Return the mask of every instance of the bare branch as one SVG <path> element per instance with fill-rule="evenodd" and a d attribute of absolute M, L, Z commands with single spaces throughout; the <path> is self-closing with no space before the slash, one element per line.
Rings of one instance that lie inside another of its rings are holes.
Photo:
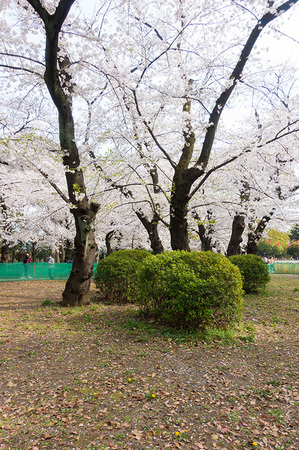
<path fill-rule="evenodd" d="M 41 169 L 29 158 L 26 155 L 22 154 L 22 157 L 32 166 L 41 174 L 59 195 L 66 203 L 69 203 L 70 201 L 68 197 L 66 197 L 66 196 L 57 185 L 56 183 L 49 179 L 49 175 L 47 174 Z"/>
<path fill-rule="evenodd" d="M 291 126 L 299 122 L 299 119 L 296 120 L 282 128 L 281 130 L 277 132 L 275 136 L 271 139 L 267 141 L 263 144 L 260 144 L 256 147 L 260 148 L 273 142 L 277 141 L 282 138 L 291 134 L 293 134 L 299 132 L 299 128 L 298 128 L 284 132 L 286 130 Z"/>
<path fill-rule="evenodd" d="M 11 57 L 16 58 L 24 59 L 24 60 L 32 62 L 42 66 L 45 67 L 44 63 L 43 63 L 40 61 L 22 55 L 9 53 L 5 52 L 0 52 L 0 55 L 3 56 Z"/>
<path fill-rule="evenodd" d="M 16 66 L 5 64 L 0 64 L 0 68 L 1 67 L 9 69 L 18 70 L 18 71 L 27 72 L 36 75 L 41 78 L 44 76 L 39 73 L 34 71 L 33 70 L 22 67 Z"/>
<path fill-rule="evenodd" d="M 158 141 L 153 131 L 146 120 L 143 117 L 140 110 L 136 94 L 136 92 L 134 89 L 133 94 L 137 112 L 139 116 L 142 120 L 147 129 L 154 141 L 157 146 L 162 152 L 173 168 L 175 169 L 176 165 L 175 164 L 172 160 L 169 155 L 166 151 L 161 145 Z"/>
<path fill-rule="evenodd" d="M 141 19 L 136 16 L 135 15 L 135 19 L 138 21 L 142 23 L 149 28 L 154 31 L 158 38 L 162 41 L 164 41 L 163 37 L 161 35 L 158 30 L 148 23 L 146 22 L 142 22 Z"/>
<path fill-rule="evenodd" d="M 229 164 L 239 158 L 244 152 L 240 153 L 240 154 L 230 158 L 222 163 L 212 168 L 207 172 L 206 172 L 204 176 L 194 190 L 190 193 L 189 198 L 191 199 L 194 195 L 200 188 L 205 182 L 210 175 L 217 170 Z"/>

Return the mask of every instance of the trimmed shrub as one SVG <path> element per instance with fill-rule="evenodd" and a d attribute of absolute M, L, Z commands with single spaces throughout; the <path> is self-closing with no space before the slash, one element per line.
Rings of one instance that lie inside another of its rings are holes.
<path fill-rule="evenodd" d="M 259 256 L 250 254 L 246 255 L 233 255 L 228 258 L 232 263 L 238 267 L 242 275 L 243 279 L 243 288 L 246 293 L 258 291 L 260 289 L 264 289 L 266 285 L 270 280 L 270 276 L 268 270 L 266 262 L 261 258 Z"/>
<path fill-rule="evenodd" d="M 215 326 L 219 328 L 225 328 L 234 322 L 238 322 L 242 314 L 242 278 L 239 270 L 222 255 L 211 252 L 196 252 L 174 251 L 164 253 L 144 261 L 138 272 L 138 286 L 139 296 L 138 300 L 143 314 L 153 316 L 158 320 L 171 326 L 193 329 L 200 328 L 204 329 L 208 326 Z"/>
<path fill-rule="evenodd" d="M 136 295 L 137 276 L 136 273 L 139 266 L 144 259 L 153 255 L 145 250 L 120 250 L 110 254 L 108 257 L 98 262 L 94 279 L 96 286 L 100 291 L 101 296 L 107 301 L 114 302 L 134 302 Z"/>

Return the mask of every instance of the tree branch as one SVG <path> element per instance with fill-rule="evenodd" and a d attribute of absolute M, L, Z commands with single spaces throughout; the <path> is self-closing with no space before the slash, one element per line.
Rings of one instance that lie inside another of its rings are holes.
<path fill-rule="evenodd" d="M 291 126 L 299 122 L 299 119 L 296 120 L 282 128 L 279 132 L 276 133 L 275 137 L 269 140 L 262 144 L 260 144 L 256 147 L 260 148 L 266 145 L 276 141 L 282 138 L 291 134 L 299 132 L 299 128 L 292 130 L 288 130 L 287 132 L 283 133 L 284 131 L 285 130 Z M 282 133 L 284 134 L 281 134 Z"/>
<path fill-rule="evenodd" d="M 242 153 L 231 158 L 216 166 L 212 168 L 207 172 L 206 173 L 202 179 L 196 187 L 190 194 L 190 196 L 189 194 L 190 200 L 194 195 L 200 188 L 211 174 L 217 170 L 229 164 L 241 156 Z"/>
<path fill-rule="evenodd" d="M 140 18 L 136 16 L 135 15 L 135 19 L 140 22 L 142 23 L 149 28 L 154 31 L 158 38 L 162 41 L 164 41 L 163 37 L 161 35 L 158 30 L 148 23 L 146 22 L 142 22 Z"/>
<path fill-rule="evenodd" d="M 33 70 L 22 67 L 14 66 L 6 64 L 0 64 L 0 67 L 21 71 L 30 73 L 36 75 L 41 78 L 43 78 L 43 77 L 40 73 L 33 71 Z"/>
<path fill-rule="evenodd" d="M 157 146 L 162 152 L 173 168 L 175 169 L 176 165 L 175 164 L 170 157 L 164 148 L 161 146 L 151 128 L 143 117 L 140 110 L 135 90 L 133 90 L 133 94 L 137 112 L 142 121 L 146 127 L 152 138 Z"/>
<path fill-rule="evenodd" d="M 214 172 L 219 169 L 234 161 L 240 157 L 245 153 L 251 152 L 251 146 L 245 148 L 242 152 L 235 156 L 230 158 L 222 163 L 210 169 L 205 175 L 200 182 L 196 187 L 190 194 L 190 199 L 191 199 L 204 183 L 209 176 Z M 284 137 L 288 135 L 299 131 L 299 129 L 291 130 L 282 134 L 279 133 L 281 133 L 285 130 L 291 125 L 293 125 L 299 122 L 299 118 L 290 124 L 289 124 L 284 127 L 271 139 L 262 144 L 258 144 L 256 148 L 261 148 Z M 260 137 L 258 139 L 260 142 Z"/>
<path fill-rule="evenodd" d="M 243 71 L 255 44 L 261 33 L 266 26 L 277 17 L 291 8 L 299 0 L 288 0 L 276 8 L 276 12 L 268 12 L 263 15 L 251 32 L 241 53 L 238 61 L 229 78 L 229 85 L 221 94 L 216 101 L 215 105 L 209 118 L 209 124 L 203 144 L 200 156 L 196 164 L 204 169 L 208 163 L 220 117 L 224 108 L 228 101 L 228 100 L 237 84 L 237 82 L 241 80 Z"/>
<path fill-rule="evenodd" d="M 52 181 L 49 179 L 49 175 L 47 174 L 41 169 L 29 158 L 26 155 L 22 154 L 22 157 L 32 166 L 42 175 L 53 188 L 66 203 L 69 203 L 70 201 L 68 197 L 66 197 L 66 196 L 57 185 L 57 184 Z"/>
<path fill-rule="evenodd" d="M 44 63 L 42 63 L 42 62 L 22 55 L 15 54 L 4 52 L 0 52 L 0 55 L 3 56 L 11 57 L 16 58 L 24 59 L 24 60 L 32 62 L 40 65 L 44 67 L 45 67 Z"/>

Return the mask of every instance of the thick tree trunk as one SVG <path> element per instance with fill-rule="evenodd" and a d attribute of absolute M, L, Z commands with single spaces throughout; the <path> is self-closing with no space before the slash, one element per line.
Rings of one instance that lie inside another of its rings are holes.
<path fill-rule="evenodd" d="M 68 262 L 72 260 L 72 245 L 70 240 L 68 240 L 65 242 L 64 251 L 64 262 Z"/>
<path fill-rule="evenodd" d="M 255 239 L 255 234 L 253 233 L 249 233 L 248 235 L 247 250 L 247 254 L 252 254 L 256 255 L 258 254 L 258 250 L 257 243 Z"/>
<path fill-rule="evenodd" d="M 212 251 L 212 239 L 214 231 L 213 220 L 213 214 L 212 210 L 208 210 L 207 213 L 205 221 L 206 225 L 204 225 L 203 221 L 195 210 L 193 210 L 192 214 L 198 225 L 198 229 L 197 233 L 200 239 L 202 248 L 202 251 Z"/>
<path fill-rule="evenodd" d="M 232 225 L 232 231 L 230 240 L 228 245 L 227 252 L 227 256 L 236 255 L 240 254 L 241 252 L 240 245 L 242 241 L 242 235 L 244 231 L 245 227 L 245 223 L 244 216 L 242 215 L 236 214 L 234 217 Z"/>
<path fill-rule="evenodd" d="M 199 224 L 198 227 L 198 233 L 202 246 L 202 250 L 205 251 L 212 251 L 211 240 L 211 236 L 208 236 L 206 233 L 206 229 L 204 225 L 203 224 Z"/>
<path fill-rule="evenodd" d="M 163 244 L 162 243 L 159 236 L 158 229 L 159 216 L 155 213 L 151 221 L 150 222 L 141 210 L 137 211 L 135 211 L 136 214 L 145 228 L 148 234 L 150 241 L 151 247 L 153 251 L 154 254 L 159 254 L 164 252 Z"/>
<path fill-rule="evenodd" d="M 170 224 L 171 246 L 173 250 L 184 250 L 189 251 L 190 249 L 189 245 L 188 228 L 187 216 L 188 212 L 188 205 L 190 198 L 190 191 L 193 184 L 204 173 L 201 169 L 195 168 L 184 169 L 188 163 L 188 161 L 191 157 L 194 144 L 194 136 L 191 136 L 190 140 L 191 140 L 190 144 L 186 146 L 190 153 L 188 156 L 186 149 L 184 149 L 181 159 L 175 169 L 175 173 L 173 179 L 172 192 L 170 204 Z"/>
<path fill-rule="evenodd" d="M 188 169 L 193 153 L 195 142 L 195 134 L 192 129 L 191 120 L 188 116 L 185 120 L 183 133 L 184 137 L 184 145 L 179 162 L 174 167 L 174 174 L 172 182 L 172 192 L 170 202 L 170 226 L 171 246 L 173 250 L 183 250 L 190 251 L 189 243 L 187 218 L 188 208 L 188 204 L 190 199 L 189 195 L 193 182 L 199 177 L 198 170 L 194 168 Z M 191 108 L 191 101 L 187 98 L 183 108 L 183 112 L 190 114 Z M 198 174 L 194 177 L 195 172 Z M 204 172 L 200 171 L 200 175 Z"/>
<path fill-rule="evenodd" d="M 176 191 L 172 197 L 171 201 L 170 210 L 170 228 L 171 244 L 172 250 L 183 250 L 190 251 L 189 242 L 188 232 L 187 211 L 188 213 L 187 207 L 189 199 L 187 195 L 182 201 L 180 194 L 180 189 L 177 185 Z"/>
<path fill-rule="evenodd" d="M 106 234 L 105 239 L 106 248 L 107 256 L 109 256 L 112 252 L 111 241 L 113 237 L 115 234 L 115 230 L 111 230 Z"/>
<path fill-rule="evenodd" d="M 65 262 L 65 250 L 63 245 L 62 244 L 60 248 L 61 256 L 61 261 L 64 262 Z"/>
<path fill-rule="evenodd" d="M 54 257 L 54 259 L 55 263 L 59 263 L 61 262 L 60 257 L 59 250 L 55 250 Z"/>
<path fill-rule="evenodd" d="M 74 212 L 76 228 L 75 247 L 75 255 L 70 276 L 66 284 L 63 296 L 62 306 L 77 306 L 89 303 L 89 292 L 95 259 L 96 249 L 94 230 L 94 223 L 97 211 L 97 205 L 90 204 L 92 205 L 84 211 L 75 210 Z"/>
<path fill-rule="evenodd" d="M 263 216 L 262 218 L 255 229 L 250 231 L 248 234 L 247 249 L 246 247 L 247 254 L 252 254 L 257 255 L 258 253 L 258 249 L 257 244 L 261 237 L 263 232 L 265 229 L 268 223 L 271 219 L 275 211 L 274 207 L 271 212 L 267 215 Z"/>
<path fill-rule="evenodd" d="M 1 263 L 9 263 L 10 257 L 10 248 L 9 244 L 4 241 L 2 242 L 1 251 Z"/>
<path fill-rule="evenodd" d="M 164 248 L 159 236 L 158 231 L 158 225 L 159 224 L 156 223 L 152 224 L 152 229 L 149 233 L 149 237 L 152 249 L 154 254 L 160 254 L 164 252 Z"/>

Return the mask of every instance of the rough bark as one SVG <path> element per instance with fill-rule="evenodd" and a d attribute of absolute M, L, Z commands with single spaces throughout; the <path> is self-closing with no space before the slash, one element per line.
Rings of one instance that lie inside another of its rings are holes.
<path fill-rule="evenodd" d="M 184 139 L 184 145 L 180 159 L 174 170 L 174 174 L 172 184 L 172 191 L 170 203 L 170 226 L 171 246 L 173 250 L 183 250 L 190 251 L 189 244 L 187 216 L 190 190 L 193 183 L 203 172 L 195 168 L 188 169 L 193 153 L 195 142 L 195 135 L 192 130 L 191 121 L 187 120 L 185 124 Z M 182 110 L 190 114 L 191 106 L 191 102 L 187 99 Z"/>
<path fill-rule="evenodd" d="M 65 262 L 65 250 L 63 245 L 60 246 L 61 257 L 61 261 L 64 262 Z"/>
<path fill-rule="evenodd" d="M 55 263 L 59 263 L 61 262 L 60 257 L 59 250 L 56 249 L 52 256 L 54 257 L 54 259 Z"/>
<path fill-rule="evenodd" d="M 173 183 L 173 187 L 170 208 L 170 226 L 171 246 L 173 250 L 183 250 L 190 251 L 189 242 L 188 231 L 187 212 L 188 214 L 189 191 L 185 192 L 180 184 L 178 182 L 177 184 Z"/>
<path fill-rule="evenodd" d="M 159 254 L 164 252 L 163 244 L 162 243 L 159 237 L 158 228 L 159 217 L 155 213 L 151 221 L 147 219 L 147 218 L 141 210 L 138 211 L 135 211 L 136 214 L 145 228 L 148 234 L 150 241 L 151 247 L 153 251 L 154 254 Z"/>
<path fill-rule="evenodd" d="M 212 216 L 213 216 L 212 211 L 213 210 L 208 210 L 207 213 L 206 221 L 206 226 L 196 211 L 193 211 L 192 214 L 195 220 L 197 221 L 198 227 L 197 233 L 200 239 L 202 248 L 202 251 L 212 251 L 212 239 L 214 231 L 213 221 Z"/>
<path fill-rule="evenodd" d="M 269 214 L 262 217 L 257 226 L 254 230 L 249 231 L 248 236 L 247 246 L 246 248 L 247 254 L 252 254 L 257 255 L 258 253 L 258 249 L 257 245 L 259 240 L 261 239 L 263 231 L 264 231 L 268 223 L 271 219 L 275 211 L 274 207 L 271 212 Z"/>
<path fill-rule="evenodd" d="M 94 224 L 99 205 L 91 203 L 87 198 L 83 172 L 80 168 L 80 158 L 78 149 L 76 145 L 74 123 L 72 111 L 72 99 L 73 85 L 68 69 L 70 62 L 67 56 L 62 59 L 58 60 L 59 38 L 61 28 L 75 0 L 60 0 L 54 14 L 49 14 L 46 8 L 42 6 L 40 0 L 27 0 L 43 21 L 46 34 L 46 47 L 45 56 L 46 68 L 44 76 L 45 82 L 51 97 L 58 111 L 60 144 L 63 154 L 63 162 L 65 169 L 71 211 L 74 217 L 76 230 L 75 243 L 75 255 L 72 270 L 63 294 L 62 306 L 75 306 L 89 303 L 89 291 L 95 257 L 96 248 L 94 232 Z"/>
<path fill-rule="evenodd" d="M 8 243 L 4 241 L 3 240 L 1 247 L 1 263 L 8 263 L 10 260 L 10 247 Z"/>
<path fill-rule="evenodd" d="M 198 233 L 202 246 L 202 250 L 205 251 L 212 251 L 211 241 L 211 237 L 206 235 L 206 229 L 204 225 L 203 224 L 199 224 L 198 227 Z"/>
<path fill-rule="evenodd" d="M 64 248 L 64 257 L 63 261 L 66 262 L 68 262 L 72 260 L 72 250 L 73 246 L 70 240 L 66 240 Z"/>
<path fill-rule="evenodd" d="M 115 230 L 112 230 L 108 232 L 105 237 L 105 242 L 106 246 L 107 256 L 109 256 L 112 252 L 111 241 L 113 237 L 115 234 Z"/>
<path fill-rule="evenodd" d="M 97 210 L 97 206 L 95 205 L 92 211 L 93 203 L 91 207 L 84 210 L 78 208 L 73 211 L 76 226 L 75 249 L 75 255 L 70 276 L 67 281 L 63 295 L 62 306 L 77 306 L 89 303 L 89 292 L 95 259 L 96 247 L 94 232 L 94 222 Z"/>
<path fill-rule="evenodd" d="M 1 194 L 0 197 L 0 206 L 2 215 L 3 225 L 3 231 L 8 235 L 12 234 L 11 233 L 11 227 L 9 221 L 8 209 L 5 203 L 4 196 L 3 198 Z M 1 249 L 1 263 L 8 263 L 10 259 L 10 247 L 9 242 L 5 239 L 2 240 Z"/>
<path fill-rule="evenodd" d="M 230 240 L 228 245 L 227 252 L 227 256 L 236 255 L 240 255 L 241 251 L 240 245 L 242 241 L 242 235 L 244 231 L 245 227 L 245 220 L 243 215 L 236 214 L 234 217 L 232 225 L 232 231 Z"/>

